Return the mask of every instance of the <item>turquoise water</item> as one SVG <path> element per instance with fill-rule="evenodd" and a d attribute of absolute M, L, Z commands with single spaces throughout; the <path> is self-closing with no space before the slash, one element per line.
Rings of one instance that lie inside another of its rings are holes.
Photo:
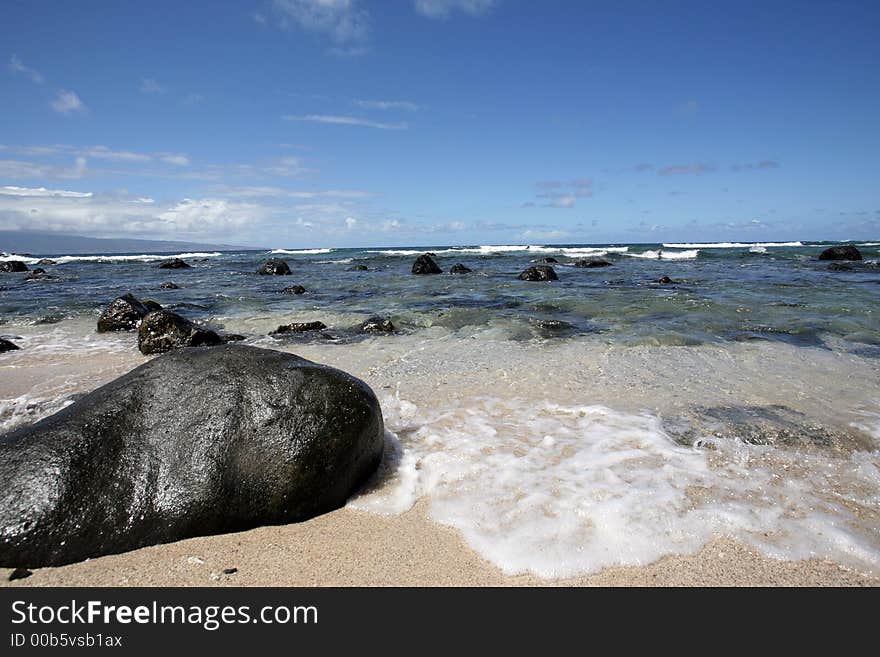
<path fill-rule="evenodd" d="M 125 292 L 152 299 L 197 321 L 247 329 L 247 318 L 331 314 L 337 337 L 345 337 L 364 315 L 378 314 L 391 317 L 399 331 L 414 332 L 433 326 L 469 335 L 489 330 L 503 340 L 562 339 L 590 333 L 621 344 L 691 345 L 731 341 L 776 340 L 804 346 L 825 347 L 836 337 L 846 349 L 869 355 L 880 352 L 880 268 L 878 243 L 857 243 L 865 260 L 850 271 L 831 271 L 817 256 L 828 243 L 808 242 L 787 246 L 740 244 L 723 248 L 692 244 L 678 246 L 655 244 L 371 248 L 220 252 L 182 255 L 194 268 L 186 270 L 159 270 L 155 265 L 169 255 L 127 254 L 96 256 L 38 255 L 57 258 L 58 264 L 44 268 L 60 281 L 24 281 L 25 274 L 0 274 L 0 321 L 9 325 L 51 324 L 66 319 L 95 316 L 115 297 Z M 413 276 L 410 271 L 414 258 L 429 250 L 445 273 L 459 261 L 474 271 L 464 275 Z M 528 282 L 517 280 L 519 272 L 545 256 L 556 258 L 557 282 Z M 268 256 L 284 258 L 294 273 L 285 277 L 257 276 L 255 271 Z M 584 258 L 601 258 L 613 264 L 599 268 L 577 268 L 571 265 Z M 284 296 L 279 290 L 295 283 L 307 287 L 306 295 Z M 176 290 L 159 289 L 169 279 L 181 287 Z M 657 283 L 664 275 L 674 280 L 671 284 Z M 368 266 L 368 271 L 353 271 L 356 265 Z M 32 269 L 37 258 L 25 258 Z"/>

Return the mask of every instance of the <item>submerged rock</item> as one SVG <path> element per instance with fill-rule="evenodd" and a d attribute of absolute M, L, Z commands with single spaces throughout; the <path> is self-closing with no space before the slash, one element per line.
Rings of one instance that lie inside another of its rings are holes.
<path fill-rule="evenodd" d="M 580 260 L 574 263 L 574 266 L 580 268 L 594 268 L 611 266 L 613 264 L 603 259 L 587 259 L 585 260 Z"/>
<path fill-rule="evenodd" d="M 10 341 L 4 338 L 0 338 L 0 353 L 21 349 L 17 345 Z"/>
<path fill-rule="evenodd" d="M 841 260 L 858 261 L 862 260 L 862 256 L 860 252 L 855 246 L 849 245 L 845 245 L 841 246 L 837 246 L 826 249 L 819 255 L 819 260 Z"/>
<path fill-rule="evenodd" d="M 0 566 L 29 568 L 59 565 L 190 537 L 240 531 L 258 526 L 297 522 L 340 507 L 377 468 L 383 452 L 384 430 L 381 409 L 373 392 L 365 383 L 346 373 L 285 353 L 229 344 L 215 349 L 186 349 L 161 356 L 89 394 L 53 416 L 1 437 L 0 449 Z"/>
<path fill-rule="evenodd" d="M 456 263 L 458 264 L 453 265 L 449 272 L 452 274 L 463 274 L 470 273 L 473 271 L 466 266 L 460 263 Z"/>
<path fill-rule="evenodd" d="M 266 261 L 260 268 L 257 273 L 261 275 L 289 275 L 292 273 L 288 264 L 283 260 L 273 258 Z"/>
<path fill-rule="evenodd" d="M 657 284 L 667 285 L 676 283 L 671 278 L 667 276 L 664 276 L 657 280 Z"/>
<path fill-rule="evenodd" d="M 174 258 L 164 261 L 157 266 L 157 268 L 162 269 L 179 269 L 192 268 L 192 266 L 187 263 L 179 258 Z"/>
<path fill-rule="evenodd" d="M 111 302 L 103 312 L 98 321 L 97 326 L 97 332 L 127 331 L 136 329 L 141 321 L 151 310 L 129 292 Z"/>
<path fill-rule="evenodd" d="M 834 262 L 827 267 L 828 271 L 852 271 L 855 269 L 850 265 L 846 264 L 842 264 L 838 262 Z"/>
<path fill-rule="evenodd" d="M 390 318 L 383 318 L 378 316 L 374 316 L 363 322 L 360 326 L 360 331 L 366 333 L 392 333 L 396 330 Z"/>
<path fill-rule="evenodd" d="M 441 268 L 436 263 L 429 254 L 423 254 L 416 259 L 412 266 L 412 274 L 422 275 L 427 274 L 439 274 L 443 273 Z"/>
<path fill-rule="evenodd" d="M 518 275 L 518 279 L 526 281 L 551 281 L 558 280 L 558 277 L 555 271 L 552 267 L 544 265 L 531 266 Z"/>
<path fill-rule="evenodd" d="M 351 267 L 346 270 L 349 271 L 369 271 L 369 267 L 365 265 L 361 264 L 359 264 Z"/>
<path fill-rule="evenodd" d="M 165 282 L 160 285 L 160 289 L 180 289 L 180 286 L 179 286 L 173 282 L 169 281 L 170 282 Z"/>
<path fill-rule="evenodd" d="M 545 257 L 536 259 L 530 261 L 534 263 L 553 264 L 557 264 L 558 260 L 553 257 Z"/>
<path fill-rule="evenodd" d="M 0 262 L 0 272 L 13 273 L 25 272 L 29 270 L 25 262 L 14 260 Z"/>
<path fill-rule="evenodd" d="M 281 292 L 282 294 L 293 295 L 299 295 L 303 294 L 307 291 L 303 286 L 299 285 L 294 285 L 284 288 Z"/>
<path fill-rule="evenodd" d="M 58 263 L 54 260 L 45 258 L 40 260 L 36 263 L 36 264 L 40 266 L 50 266 L 55 265 Z"/>
<path fill-rule="evenodd" d="M 138 348 L 145 355 L 162 353 L 186 347 L 213 346 L 219 345 L 224 342 L 217 333 L 209 329 L 200 327 L 189 320 L 175 313 L 165 310 L 156 310 L 147 314 L 143 319 L 138 330 Z"/>
<path fill-rule="evenodd" d="M 60 280 L 60 278 L 51 274 L 47 273 L 43 268 L 38 267 L 33 270 L 25 277 L 24 281 L 51 281 Z"/>
<path fill-rule="evenodd" d="M 274 335 L 290 333 L 299 333 L 311 331 L 318 331 L 328 328 L 323 322 L 317 321 L 310 322 L 293 323 L 286 325 L 281 325 L 274 331 L 269 334 Z"/>

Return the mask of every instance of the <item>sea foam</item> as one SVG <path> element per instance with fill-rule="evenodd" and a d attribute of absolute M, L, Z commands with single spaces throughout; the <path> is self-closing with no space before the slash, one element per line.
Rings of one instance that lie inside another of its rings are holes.
<path fill-rule="evenodd" d="M 663 246 L 667 248 L 680 248 L 691 249 L 695 248 L 700 249 L 704 248 L 709 249 L 737 248 L 760 247 L 800 247 L 804 244 L 798 240 L 793 242 L 754 242 L 750 243 L 736 242 L 700 243 L 664 243 Z"/>
<path fill-rule="evenodd" d="M 50 257 L 58 264 L 77 262 L 98 262 L 102 263 L 149 262 L 162 261 L 175 258 L 185 259 L 190 258 L 210 258 L 222 256 L 220 252 L 194 252 L 190 253 L 168 254 L 109 255 L 67 255 Z M 19 260 L 28 264 L 36 264 L 44 257 L 31 257 L 5 254 L 0 256 L 0 260 Z"/>
<path fill-rule="evenodd" d="M 419 498 L 428 497 L 430 518 L 459 530 L 469 545 L 507 574 L 530 573 L 548 579 L 592 573 L 610 566 L 634 566 L 648 564 L 667 554 L 693 554 L 714 538 L 729 537 L 750 544 L 770 556 L 782 559 L 829 558 L 872 572 L 880 572 L 880 548 L 872 531 L 861 528 L 852 510 L 854 505 L 872 509 L 880 502 L 880 471 L 876 468 L 877 452 L 856 452 L 846 456 L 814 455 L 704 436 L 688 447 L 675 443 L 655 415 L 624 413 L 600 405 L 564 406 L 549 402 L 485 398 L 425 413 L 406 400 L 388 396 L 382 403 L 389 434 L 389 448 L 379 474 L 348 506 L 379 513 L 398 514 L 410 508 Z"/>

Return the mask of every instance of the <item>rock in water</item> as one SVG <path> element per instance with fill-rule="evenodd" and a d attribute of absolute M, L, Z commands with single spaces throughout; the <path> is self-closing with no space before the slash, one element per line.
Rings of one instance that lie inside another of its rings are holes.
<path fill-rule="evenodd" d="M 551 264 L 557 264 L 558 260 L 553 257 L 545 257 L 541 258 L 530 261 L 536 263 Z"/>
<path fill-rule="evenodd" d="M 369 267 L 365 265 L 361 264 L 358 264 L 347 269 L 347 271 L 369 271 Z"/>
<path fill-rule="evenodd" d="M 520 280 L 529 281 L 549 281 L 558 280 L 558 277 L 555 271 L 552 267 L 544 265 L 539 265 L 530 267 L 523 271 L 518 277 Z"/>
<path fill-rule="evenodd" d="M 179 286 L 173 282 L 169 281 L 170 282 L 165 282 L 160 285 L 161 290 L 162 289 L 179 289 Z"/>
<path fill-rule="evenodd" d="M 395 331 L 395 327 L 390 319 L 377 316 L 374 316 L 363 322 L 360 326 L 360 331 L 364 333 L 392 333 Z"/>
<path fill-rule="evenodd" d="M 581 260 L 574 263 L 574 266 L 580 268 L 593 268 L 611 266 L 612 263 L 605 260 L 599 259 L 591 259 L 587 260 Z"/>
<path fill-rule="evenodd" d="M 299 333 L 311 331 L 318 331 L 328 328 L 323 322 L 317 321 L 313 321 L 311 322 L 305 322 L 293 323 L 286 325 L 281 325 L 274 331 L 269 334 L 274 335 L 289 333 Z"/>
<path fill-rule="evenodd" d="M 862 260 L 862 256 L 860 252 L 855 246 L 849 245 L 842 246 L 837 246 L 826 249 L 819 255 L 819 260 L 849 260 L 858 261 Z"/>
<path fill-rule="evenodd" d="M 0 262 L 0 272 L 11 273 L 25 272 L 29 270 L 26 264 L 21 261 L 12 260 Z"/>
<path fill-rule="evenodd" d="M 658 279 L 657 283 L 663 285 L 667 285 L 676 283 L 669 277 L 664 275 L 664 276 L 659 279 Z"/>
<path fill-rule="evenodd" d="M 422 275 L 427 274 L 439 274 L 443 273 L 441 268 L 436 263 L 427 253 L 418 257 L 412 265 L 412 274 Z"/>
<path fill-rule="evenodd" d="M 370 387 L 347 373 L 282 352 L 228 344 L 214 349 L 186 349 L 161 356 L 87 395 L 51 417 L 0 437 L 0 566 L 29 568 L 59 565 L 189 537 L 239 531 L 263 525 L 301 521 L 342 506 L 380 463 L 385 433 L 380 406 Z"/>
<path fill-rule="evenodd" d="M 180 269 L 191 268 L 192 266 L 187 263 L 179 258 L 174 258 L 164 261 L 157 266 L 157 268 L 162 269 Z"/>
<path fill-rule="evenodd" d="M 291 271 L 287 263 L 282 260 L 273 258 L 266 261 L 258 271 L 258 274 L 263 275 L 290 275 Z"/>
<path fill-rule="evenodd" d="M 60 280 L 59 277 L 49 274 L 42 268 L 38 267 L 33 270 L 25 277 L 24 281 L 51 281 Z"/>
<path fill-rule="evenodd" d="M 209 329 L 202 328 L 189 320 L 175 313 L 165 310 L 156 310 L 147 314 L 142 321 L 138 330 L 138 348 L 145 355 L 162 353 L 185 347 L 214 346 L 224 343 L 217 333 Z"/>
<path fill-rule="evenodd" d="M 10 341 L 0 337 L 0 353 L 21 349 L 17 345 Z"/>
<path fill-rule="evenodd" d="M 460 263 L 454 265 L 450 270 L 450 274 L 463 274 L 470 273 L 473 271 L 466 266 Z"/>
<path fill-rule="evenodd" d="M 45 258 L 40 260 L 35 264 L 42 266 L 48 266 L 55 265 L 58 263 L 54 260 Z"/>
<path fill-rule="evenodd" d="M 97 332 L 125 331 L 137 329 L 139 323 L 151 310 L 131 294 L 127 293 L 111 302 L 99 318 L 97 325 Z"/>
<path fill-rule="evenodd" d="M 838 262 L 833 262 L 826 268 L 830 271 L 854 271 L 852 265 L 842 264 Z"/>
<path fill-rule="evenodd" d="M 281 292 L 282 294 L 293 295 L 299 295 L 303 294 L 307 291 L 303 286 L 299 285 L 294 285 L 284 288 Z"/>

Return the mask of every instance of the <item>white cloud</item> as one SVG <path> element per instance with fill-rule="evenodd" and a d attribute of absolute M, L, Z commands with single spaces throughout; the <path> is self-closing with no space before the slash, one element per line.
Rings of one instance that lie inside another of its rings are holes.
<path fill-rule="evenodd" d="M 228 231 L 243 227 L 253 222 L 263 214 L 263 209 L 256 205 L 247 203 L 235 203 L 220 199 L 203 199 L 199 200 L 185 199 L 157 215 L 158 219 L 164 222 L 166 230 L 170 232 L 199 233 L 208 233 L 214 231 Z"/>
<path fill-rule="evenodd" d="M 32 68 L 25 65 L 17 55 L 13 54 L 10 59 L 9 68 L 13 73 L 27 75 L 34 83 L 41 84 L 44 82 L 44 78 L 39 72 Z"/>
<path fill-rule="evenodd" d="M 476 16 L 487 12 L 496 4 L 496 0 L 415 0 L 414 4 L 417 12 L 429 18 L 438 19 L 444 19 L 449 17 L 449 15 L 456 11 L 461 11 L 472 16 Z"/>
<path fill-rule="evenodd" d="M 59 113 L 67 115 L 74 113 L 84 113 L 87 108 L 75 92 L 66 90 L 59 90 L 58 94 L 55 99 L 50 104 L 52 109 Z"/>
<path fill-rule="evenodd" d="M 125 151 L 115 151 L 103 146 L 98 145 L 86 148 L 81 151 L 86 155 L 93 158 L 112 161 L 131 162 L 144 162 L 149 161 L 153 158 L 148 154 Z"/>
<path fill-rule="evenodd" d="M 161 153 L 156 156 L 163 162 L 177 166 L 190 166 L 190 159 L 184 154 L 166 153 Z"/>
<path fill-rule="evenodd" d="M 373 121 L 356 117 L 332 115 L 285 115 L 282 119 L 290 121 L 302 121 L 341 125 L 360 126 L 386 130 L 403 130 L 408 128 L 407 123 L 385 123 Z"/>
<path fill-rule="evenodd" d="M 554 240 L 558 240 L 570 237 L 570 233 L 566 231 L 557 229 L 541 230 L 527 229 L 518 235 L 518 238 L 524 240 L 533 240 L 546 242 L 550 242 Z"/>
<path fill-rule="evenodd" d="M 89 198 L 93 196 L 93 192 L 78 192 L 63 190 L 50 190 L 43 187 L 35 188 L 29 188 L 13 186 L 4 186 L 0 188 L 0 195 L 27 197 L 56 197 L 79 198 Z"/>
<path fill-rule="evenodd" d="M 211 189 L 211 193 L 230 197 L 249 198 L 288 198 L 308 200 L 315 199 L 358 199 L 374 197 L 375 193 L 357 190 L 320 190 L 312 191 L 290 190 L 274 186 L 242 186 L 216 185 Z"/>
<path fill-rule="evenodd" d="M 354 101 L 356 105 L 366 109 L 391 110 L 395 110 L 416 111 L 420 109 L 418 104 L 408 101 L 367 100 L 358 100 Z"/>
<path fill-rule="evenodd" d="M 143 94 L 162 94 L 167 90 L 153 78 L 142 78 L 140 84 L 139 91 Z"/>
<path fill-rule="evenodd" d="M 204 101 L 206 99 L 201 94 L 195 93 L 189 93 L 181 101 L 184 105 L 189 106 L 193 106 L 198 104 Z"/>
<path fill-rule="evenodd" d="M 304 30 L 327 35 L 337 44 L 347 44 L 361 42 L 367 39 L 370 30 L 368 13 L 360 8 L 357 0 L 274 0 L 273 7 L 280 18 L 282 27 L 294 26 Z"/>
<path fill-rule="evenodd" d="M 357 220 L 353 217 L 347 217 L 345 220 L 345 226 L 347 230 L 351 230 L 355 228 L 357 224 Z"/>

